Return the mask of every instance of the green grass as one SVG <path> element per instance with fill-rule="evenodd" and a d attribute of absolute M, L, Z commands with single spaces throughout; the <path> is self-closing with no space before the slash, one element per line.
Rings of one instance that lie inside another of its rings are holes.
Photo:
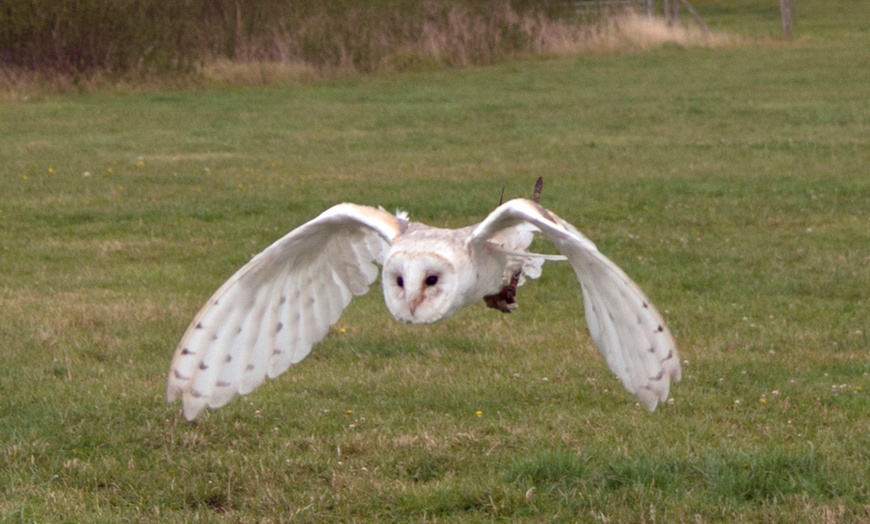
<path fill-rule="evenodd" d="M 859 522 L 870 513 L 870 321 L 870 176 L 870 76 L 865 35 L 848 25 L 836 33 L 830 24 L 843 16 L 803 2 L 797 42 L 712 50 L 669 47 L 645 54 L 518 62 L 485 68 L 210 91 L 45 96 L 0 104 L 0 519 L 12 522 L 81 521 L 318 521 Z M 176 342 L 202 301 L 252 254 L 331 204 L 346 200 L 403 209 L 430 224 L 456 226 L 478 221 L 496 205 L 503 183 L 509 196 L 528 195 L 536 176 L 545 176 L 543 202 L 584 231 L 647 290 L 673 328 L 684 361 L 684 380 L 672 389 L 674 402 L 649 415 L 624 392 L 588 342 L 576 283 L 565 266 L 551 263 L 541 280 L 521 289 L 519 313 L 505 317 L 479 305 L 435 326 L 409 327 L 391 321 L 376 288 L 356 302 L 308 359 L 277 380 L 190 425 L 163 399 L 165 375 Z"/>

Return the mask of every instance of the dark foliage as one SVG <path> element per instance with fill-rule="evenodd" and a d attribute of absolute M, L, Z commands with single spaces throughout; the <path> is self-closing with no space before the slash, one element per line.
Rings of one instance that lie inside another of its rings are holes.
<path fill-rule="evenodd" d="M 237 60 L 289 60 L 307 63 L 316 67 L 349 66 L 361 71 L 374 70 L 387 53 L 418 37 L 426 24 L 451 24 L 450 18 L 459 10 L 468 17 L 488 21 L 475 37 L 489 41 L 489 46 L 477 46 L 470 61 L 487 61 L 491 56 L 522 49 L 529 37 L 510 15 L 534 10 L 543 13 L 546 3 L 528 0 L 384 0 L 365 2 L 346 0 L 260 0 L 253 2 L 238 0 L 20 0 L 0 0 L 0 66 L 55 74 L 74 75 L 101 72 L 110 74 L 188 72 L 207 59 L 222 58 Z"/>

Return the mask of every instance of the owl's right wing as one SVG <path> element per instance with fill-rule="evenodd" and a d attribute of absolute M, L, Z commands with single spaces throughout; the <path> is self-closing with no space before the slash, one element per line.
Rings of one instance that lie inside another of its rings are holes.
<path fill-rule="evenodd" d="M 616 264 L 599 252 L 595 245 L 573 226 L 553 213 L 530 200 L 515 199 L 501 205 L 474 229 L 469 241 L 472 247 L 482 245 L 499 236 L 521 227 L 533 226 L 552 241 L 570 263 L 580 283 L 585 307 L 585 316 L 592 340 L 605 358 L 607 365 L 621 380 L 627 390 L 637 395 L 640 401 L 650 410 L 654 410 L 658 402 L 667 399 L 671 380 L 680 381 L 681 370 L 674 340 L 659 312 L 641 290 Z"/>
<path fill-rule="evenodd" d="M 193 421 L 206 407 L 219 408 L 238 394 L 247 394 L 264 382 L 266 377 L 274 378 L 308 355 L 312 346 L 324 337 L 354 296 L 366 293 L 378 273 L 375 263 L 382 264 L 390 245 L 406 226 L 406 221 L 379 209 L 351 204 L 339 204 L 292 231 L 257 255 L 221 286 L 196 315 L 178 345 L 170 369 L 167 387 L 167 400 L 172 402 L 181 394 L 184 416 Z"/>

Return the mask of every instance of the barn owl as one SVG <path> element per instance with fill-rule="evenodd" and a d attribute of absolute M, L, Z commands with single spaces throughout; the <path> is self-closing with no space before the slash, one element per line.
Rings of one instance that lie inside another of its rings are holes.
<path fill-rule="evenodd" d="M 515 199 L 501 204 L 479 224 L 457 229 L 443 229 L 409 221 L 405 213 L 390 214 L 382 209 L 347 203 L 338 204 L 287 234 L 250 260 L 216 291 L 194 318 L 177 347 L 168 377 L 167 400 L 171 403 L 181 394 L 184 417 L 193 421 L 206 407 L 220 408 L 237 395 L 245 395 L 306 357 L 314 344 L 323 339 L 354 296 L 365 294 L 379 273 L 376 264 L 381 266 L 383 296 L 389 312 L 401 323 L 424 324 L 440 321 L 483 298 L 487 306 L 506 312 L 516 310 L 515 289 L 527 279 L 539 278 L 545 260 L 566 260 L 573 267 L 582 291 L 587 325 L 593 341 L 623 385 L 650 411 L 667 398 L 671 379 L 679 381 L 681 373 L 675 342 L 658 311 L 634 282 L 573 226 L 535 200 Z M 553 243 L 562 255 L 544 255 L 528 252 L 534 234 L 542 234 Z"/>

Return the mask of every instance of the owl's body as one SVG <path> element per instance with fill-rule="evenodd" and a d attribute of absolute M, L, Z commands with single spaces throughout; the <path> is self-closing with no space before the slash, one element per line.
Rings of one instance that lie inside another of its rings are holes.
<path fill-rule="evenodd" d="M 201 309 L 181 340 L 172 363 L 167 388 L 169 402 L 182 394 L 185 418 L 194 419 L 205 407 L 219 407 L 238 394 L 248 394 L 268 377 L 273 378 L 304 358 L 338 318 L 353 296 L 365 293 L 377 276 L 376 264 L 382 265 L 382 283 L 386 307 L 397 320 L 420 325 L 439 321 L 484 298 L 489 306 L 506 311 L 513 311 L 513 290 L 527 278 L 538 278 L 545 260 L 568 260 L 580 281 L 590 333 L 609 366 L 650 411 L 667 396 L 671 379 L 680 380 L 680 369 L 674 341 L 656 309 L 635 284 L 574 227 L 533 201 L 516 199 L 499 206 L 482 223 L 459 229 L 443 229 L 406 221 L 404 214 L 392 215 L 382 210 L 353 204 L 339 204 L 275 242 L 232 276 Z M 547 235 L 563 256 L 537 255 L 527 251 L 535 233 Z"/>

